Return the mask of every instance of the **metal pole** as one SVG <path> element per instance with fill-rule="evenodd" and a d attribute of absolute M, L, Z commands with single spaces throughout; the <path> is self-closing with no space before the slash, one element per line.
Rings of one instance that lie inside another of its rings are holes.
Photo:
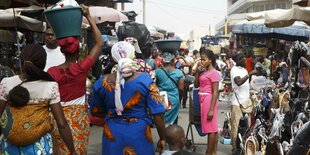
<path fill-rule="evenodd" d="M 146 4 L 145 0 L 143 0 L 143 24 L 147 25 L 146 24 Z"/>
<path fill-rule="evenodd" d="M 21 53 L 20 48 L 18 34 L 17 27 L 17 23 L 15 13 L 15 8 L 13 8 L 14 21 L 15 29 L 16 36 L 17 46 L 17 50 L 16 54 L 17 52 L 16 58 L 18 59 L 19 63 L 20 71 L 20 75 L 22 73 L 21 58 L 20 57 Z"/>

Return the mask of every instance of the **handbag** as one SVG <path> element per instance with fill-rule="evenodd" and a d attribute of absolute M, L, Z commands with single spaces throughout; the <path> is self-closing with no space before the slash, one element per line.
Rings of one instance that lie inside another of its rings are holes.
<path fill-rule="evenodd" d="M 238 98 L 236 92 L 235 94 L 236 98 L 239 104 L 239 106 L 241 110 L 242 113 L 244 114 L 248 114 L 252 112 L 254 108 L 254 106 L 251 100 L 252 99 L 247 99 L 241 103 L 240 102 Z"/>
<path fill-rule="evenodd" d="M 160 97 L 161 97 L 163 102 L 162 103 L 166 111 L 167 111 L 171 110 L 172 106 L 170 101 L 169 101 L 167 92 L 165 91 L 160 91 Z"/>

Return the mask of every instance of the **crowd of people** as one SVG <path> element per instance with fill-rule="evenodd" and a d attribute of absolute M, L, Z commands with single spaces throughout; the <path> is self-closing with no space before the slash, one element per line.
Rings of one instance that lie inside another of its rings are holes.
<path fill-rule="evenodd" d="M 181 153 L 186 155 L 191 153 L 184 150 L 185 140 L 184 129 L 178 125 L 178 117 L 181 108 L 187 108 L 188 98 L 191 83 L 187 82 L 189 77 L 194 76 L 193 87 L 199 89 L 199 98 L 202 133 L 208 134 L 206 155 L 217 155 L 218 131 L 218 100 L 219 92 L 222 88 L 222 81 L 227 78 L 231 81 L 234 95 L 231 100 L 231 134 L 233 150 L 236 151 L 236 144 L 238 125 L 241 116 L 240 103 L 250 98 L 250 79 L 252 75 L 260 74 L 274 79 L 277 84 L 283 86 L 287 84 L 289 72 L 287 63 L 276 58 L 271 62 L 263 56 L 258 56 L 255 61 L 250 51 L 237 51 L 230 55 L 216 55 L 210 50 L 204 47 L 191 52 L 187 49 L 182 48 L 176 53 L 161 51 L 164 53 L 153 52 L 151 47 L 139 48 L 136 38 L 127 38 L 123 41 L 116 42 L 111 49 L 112 67 L 94 83 L 90 104 L 90 111 L 91 115 L 104 118 L 102 145 L 102 154 L 112 155 L 127 154 L 155 154 L 155 150 L 165 155 Z M 2 115 L 1 127 L 4 137 L 1 143 L 2 154 L 87 154 L 90 130 L 89 114 L 85 105 L 86 80 L 91 68 L 100 56 L 104 43 L 101 38 L 101 34 L 90 14 L 87 6 L 81 5 L 83 14 L 89 22 L 94 39 L 94 45 L 87 56 L 81 60 L 77 61 L 79 56 L 79 42 L 76 36 L 57 41 L 51 28 L 47 28 L 45 35 L 45 46 L 34 44 L 27 44 L 21 52 L 22 68 L 22 74 L 3 79 L 0 84 L 0 115 Z M 157 148 L 154 150 L 151 128 L 156 128 L 160 139 L 157 143 Z M 161 96 L 162 91 L 167 94 L 167 99 Z"/>

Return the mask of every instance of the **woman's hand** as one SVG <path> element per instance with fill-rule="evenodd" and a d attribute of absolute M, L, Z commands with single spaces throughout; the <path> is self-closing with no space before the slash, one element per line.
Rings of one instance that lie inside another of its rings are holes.
<path fill-rule="evenodd" d="M 160 153 L 160 154 L 165 151 L 165 147 L 166 143 L 165 140 L 159 140 L 157 144 L 157 146 L 156 151 Z"/>
<path fill-rule="evenodd" d="M 214 111 L 213 110 L 209 110 L 208 114 L 207 115 L 207 120 L 212 120 L 214 115 Z"/>
<path fill-rule="evenodd" d="M 87 17 L 90 16 L 89 7 L 83 4 L 80 5 L 82 10 L 83 16 Z"/>

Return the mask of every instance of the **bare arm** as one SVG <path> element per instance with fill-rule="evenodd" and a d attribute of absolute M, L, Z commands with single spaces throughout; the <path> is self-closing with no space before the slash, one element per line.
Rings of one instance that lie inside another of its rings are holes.
<path fill-rule="evenodd" d="M 160 138 L 157 144 L 157 149 L 161 154 L 165 149 L 165 132 L 166 134 L 165 129 L 166 131 L 164 120 L 163 113 L 159 113 L 161 114 L 157 114 L 153 115 L 153 120 L 156 126 L 158 134 Z"/>
<path fill-rule="evenodd" d="M 178 83 L 179 97 L 179 98 L 181 101 L 183 97 L 184 85 L 184 79 L 183 78 L 179 80 Z"/>
<path fill-rule="evenodd" d="M 104 44 L 104 42 L 102 40 L 101 34 L 99 30 L 94 21 L 89 12 L 88 6 L 82 5 L 81 6 L 83 11 L 83 15 L 85 16 L 88 21 L 90 25 L 94 40 L 95 40 L 95 44 L 92 48 L 90 52 L 89 57 L 90 55 L 95 62 L 101 54 L 102 47 Z"/>
<path fill-rule="evenodd" d="M 219 82 L 213 82 L 212 85 L 212 96 L 210 110 L 213 111 L 218 97 L 218 94 Z"/>
<path fill-rule="evenodd" d="M 58 130 L 59 128 L 59 132 L 62 138 L 69 150 L 70 150 L 71 154 L 75 154 L 76 153 L 75 150 L 72 136 L 71 129 L 70 129 L 64 116 L 64 114 L 61 106 L 60 103 L 56 103 L 51 105 L 51 110 L 55 119 L 56 119 Z"/>
<path fill-rule="evenodd" d="M 199 71 L 198 73 L 196 70 L 195 75 L 194 87 L 197 88 L 200 86 L 199 81 Z"/>
<path fill-rule="evenodd" d="M 238 76 L 234 78 L 234 82 L 239 86 L 240 86 L 246 82 L 249 77 L 248 75 L 245 76 L 241 78 L 242 77 Z"/>
<path fill-rule="evenodd" d="M 234 78 L 234 82 L 239 86 L 240 86 L 246 82 L 252 74 L 253 75 L 254 75 L 258 72 L 256 70 L 252 70 L 249 74 L 241 78 L 242 77 L 238 76 Z"/>

